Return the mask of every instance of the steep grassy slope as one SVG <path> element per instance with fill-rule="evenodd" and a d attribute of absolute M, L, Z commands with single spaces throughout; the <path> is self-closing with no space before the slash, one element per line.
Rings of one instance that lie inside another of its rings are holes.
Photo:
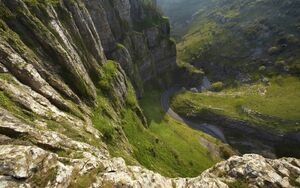
<path fill-rule="evenodd" d="M 150 169 L 170 177 L 183 176 L 195 176 L 222 159 L 228 157 L 233 154 L 229 146 L 225 145 L 203 133 L 198 132 L 191 129 L 185 125 L 178 123 L 166 115 L 164 113 L 160 106 L 160 92 L 156 91 L 146 90 L 145 95 L 140 102 L 148 121 L 148 127 L 145 127 L 145 122 L 141 121 L 134 109 L 138 105 L 134 96 L 134 92 L 131 87 L 128 92 L 127 99 L 127 105 L 117 114 L 112 108 L 110 100 L 100 94 L 97 99 L 99 105 L 94 111 L 93 122 L 96 128 L 102 132 L 104 140 L 107 144 L 110 152 L 113 156 L 121 156 L 130 164 L 140 164 Z M 210 148 L 206 145 L 210 142 Z M 121 128 L 117 125 L 121 124 Z"/>
<path fill-rule="evenodd" d="M 177 174 L 181 176 L 185 174 L 192 176 L 206 169 L 206 168 L 222 158 L 226 158 L 234 153 L 231 150 L 228 146 L 213 138 L 203 133 L 191 129 L 185 125 L 177 122 L 167 115 L 165 114 L 160 105 L 160 92 L 149 88 L 145 97 L 140 102 L 149 124 L 149 132 L 154 135 L 156 139 L 156 145 L 161 145 L 161 149 L 154 148 L 152 155 L 157 156 L 153 158 L 151 167 L 160 161 L 158 159 L 169 165 L 162 168 L 161 167 L 157 168 L 166 170 L 171 167 Z M 146 159 L 152 156 L 145 154 L 146 147 L 145 149 L 140 150 L 143 158 Z M 137 139 L 135 140 L 141 144 L 143 139 Z M 207 143 L 210 143 L 208 147 Z"/>

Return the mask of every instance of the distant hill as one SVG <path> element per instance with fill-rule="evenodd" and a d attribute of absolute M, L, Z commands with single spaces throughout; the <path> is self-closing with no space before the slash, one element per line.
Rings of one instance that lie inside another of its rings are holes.
<path fill-rule="evenodd" d="M 178 38 L 186 32 L 188 28 L 187 26 L 192 22 L 194 15 L 196 15 L 199 10 L 200 12 L 202 8 L 205 8 L 211 5 L 213 5 L 213 1 L 201 0 L 158 0 L 157 2 L 158 4 L 164 12 L 165 14 L 169 16 L 171 21 L 172 27 L 173 36 L 177 38 Z"/>
<path fill-rule="evenodd" d="M 160 4 L 165 11 L 170 17 L 173 26 L 174 34 L 180 37 L 178 47 L 178 53 L 180 61 L 191 63 L 196 66 L 204 69 L 207 74 L 218 79 L 230 78 L 232 80 L 238 80 L 243 81 L 251 79 L 258 79 L 264 76 L 270 76 L 287 73 L 295 75 L 299 75 L 300 53 L 300 1 L 290 0 L 255 0 L 245 0 L 241 1 L 231 0 L 199 1 L 193 0 L 189 1 L 179 0 L 175 1 L 161 0 Z"/>

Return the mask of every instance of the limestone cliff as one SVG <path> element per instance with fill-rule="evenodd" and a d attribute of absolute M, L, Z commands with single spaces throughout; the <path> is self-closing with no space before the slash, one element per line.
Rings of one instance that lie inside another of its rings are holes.
<path fill-rule="evenodd" d="M 189 179 L 182 178 L 170 179 L 140 167 L 125 165 L 124 159 L 111 157 L 104 141 L 108 139 L 106 133 L 98 130 L 94 120 L 100 124 L 107 121 L 115 126 L 114 131 L 120 135 L 120 147 L 125 147 L 130 154 L 130 149 L 121 127 L 122 110 L 129 109 L 137 116 L 143 125 L 147 124 L 136 100 L 131 81 L 140 95 L 143 91 L 143 84 L 159 75 L 163 75 L 175 66 L 175 45 L 169 38 L 169 22 L 163 18 L 148 1 L 132 0 L 0 0 L 0 187 L 149 187 L 224 187 L 240 178 L 251 184 L 259 186 L 264 185 L 284 186 L 299 185 L 300 162 L 295 159 L 268 160 L 255 155 L 236 157 L 221 163 L 198 177 Z M 253 163 L 260 160 L 258 166 Z"/>
<path fill-rule="evenodd" d="M 173 69 L 176 64 L 176 50 L 175 43 L 170 38 L 170 27 L 168 19 L 164 17 L 157 11 L 155 6 L 150 1 L 130 0 L 123 0 L 104 1 L 102 2 L 93 0 L 95 1 L 87 1 L 87 7 L 92 14 L 90 14 L 95 24 L 96 29 L 100 36 L 104 51 L 108 58 L 115 60 L 119 63 L 126 72 L 139 94 L 143 94 L 143 84 L 148 81 Z M 101 6 L 106 10 L 99 14 L 99 8 Z"/>

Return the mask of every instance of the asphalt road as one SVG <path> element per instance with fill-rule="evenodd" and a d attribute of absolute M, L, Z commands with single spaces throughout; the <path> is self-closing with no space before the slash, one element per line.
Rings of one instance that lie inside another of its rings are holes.
<path fill-rule="evenodd" d="M 202 131 L 214 137 L 219 139 L 225 143 L 227 142 L 225 137 L 222 131 L 217 127 L 216 126 L 204 123 L 200 124 L 192 122 L 182 117 L 172 110 L 169 103 L 170 97 L 180 90 L 181 89 L 176 88 L 172 88 L 167 90 L 161 95 L 161 105 L 164 111 L 170 116 L 174 119 L 182 123 L 186 124 L 193 129 Z"/>

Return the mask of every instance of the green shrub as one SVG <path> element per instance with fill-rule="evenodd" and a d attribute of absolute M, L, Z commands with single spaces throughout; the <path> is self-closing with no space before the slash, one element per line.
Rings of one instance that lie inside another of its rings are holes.
<path fill-rule="evenodd" d="M 126 48 L 123 44 L 119 43 L 116 44 L 117 49 L 126 49 Z"/>
<path fill-rule="evenodd" d="M 100 88 L 106 90 L 104 91 L 109 91 L 111 88 L 111 83 L 116 76 L 117 74 L 117 66 L 114 61 L 108 60 L 107 63 L 104 64 L 102 68 L 103 72 L 102 77 L 99 82 L 99 84 Z"/>
<path fill-rule="evenodd" d="M 231 183 L 228 183 L 229 188 L 248 188 L 248 185 L 247 184 L 244 180 L 238 179 L 237 180 Z"/>
<path fill-rule="evenodd" d="M 1 4 L 0 7 L 0 18 L 3 19 L 13 17 L 14 15 L 5 5 Z M 0 23 L 1 24 L 2 24 L 4 23 Z M 2 20 L 0 21 L 2 22 Z"/>
<path fill-rule="evenodd" d="M 277 66 L 282 66 L 286 65 L 286 62 L 283 60 L 278 60 L 280 61 L 276 61 L 275 64 Z"/>
<path fill-rule="evenodd" d="M 106 143 L 109 143 L 113 141 L 114 139 L 115 129 L 113 127 L 109 126 L 105 127 L 104 126 L 102 130 L 103 136 L 103 138 Z"/>
<path fill-rule="evenodd" d="M 58 0 L 25 0 L 25 3 L 27 3 L 27 5 L 34 6 L 36 6 L 40 4 L 54 5 L 54 6 L 58 4 L 59 4 L 60 1 Z"/>
<path fill-rule="evenodd" d="M 212 84 L 212 90 L 215 91 L 221 91 L 222 90 L 224 86 L 223 82 L 219 81 L 220 82 L 216 82 Z"/>
<path fill-rule="evenodd" d="M 136 107 L 137 105 L 137 101 L 135 92 L 133 86 L 130 84 L 128 87 L 128 89 L 126 99 L 127 104 L 131 107 Z"/>
<path fill-rule="evenodd" d="M 222 156 L 222 158 L 227 159 L 234 155 L 235 155 L 235 154 L 233 150 L 226 146 L 225 148 L 225 146 L 221 146 L 220 148 L 220 152 Z"/>
<path fill-rule="evenodd" d="M 290 67 L 292 73 L 298 75 L 300 74 L 300 64 L 295 64 Z"/>
<path fill-rule="evenodd" d="M 115 118 L 116 117 L 111 117 L 114 113 L 113 107 L 110 104 L 109 99 L 105 98 L 104 96 L 98 95 L 97 98 L 97 104 L 98 104 L 93 110 L 92 122 L 96 129 L 98 129 L 103 135 L 103 141 L 108 144 L 112 144 L 117 143 L 117 139 L 119 139 L 118 135 L 116 129 L 115 131 L 114 122 L 110 120 Z"/>
<path fill-rule="evenodd" d="M 94 169 L 90 171 L 89 172 L 82 175 L 79 175 L 79 173 L 78 169 L 75 169 L 72 174 L 72 179 L 70 183 L 69 187 L 78 188 L 84 188 L 89 187 L 95 182 L 97 177 L 99 173 L 103 171 L 103 167 L 101 166 L 99 167 Z"/>
<path fill-rule="evenodd" d="M 276 46 L 274 46 L 268 49 L 268 53 L 271 55 L 278 54 L 280 52 L 280 48 Z"/>
<path fill-rule="evenodd" d="M 260 66 L 258 70 L 261 72 L 265 71 L 266 69 L 266 67 L 264 66 Z"/>

